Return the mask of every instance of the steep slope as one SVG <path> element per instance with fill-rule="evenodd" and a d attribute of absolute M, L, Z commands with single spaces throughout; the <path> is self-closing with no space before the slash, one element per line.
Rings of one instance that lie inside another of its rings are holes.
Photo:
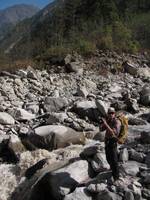
<path fill-rule="evenodd" d="M 136 51 L 139 46 L 150 48 L 147 42 L 150 38 L 149 32 L 150 30 L 149 26 L 150 8 L 150 2 L 145 0 L 94 0 L 57 0 L 47 6 L 25 24 L 17 25 L 13 32 L 2 41 L 0 48 L 5 50 L 6 54 L 9 52 L 14 59 L 23 57 L 28 54 L 31 57 L 46 57 L 50 55 L 61 54 L 71 50 L 75 50 L 86 54 L 91 52 L 97 48 L 110 49 L 121 51 Z M 147 17 L 143 21 L 146 25 L 144 26 L 142 31 L 140 31 L 141 24 L 140 23 L 140 16 L 145 15 Z M 17 31 L 20 37 L 16 40 L 12 39 Z"/>
<path fill-rule="evenodd" d="M 32 17 L 38 10 L 39 12 L 39 8 L 32 5 L 29 5 L 22 4 L 18 5 L 15 5 L 7 8 L 3 10 L 0 10 L 0 38 L 2 38 L 8 30 L 10 30 L 12 27 L 14 25 L 20 21 L 24 20 L 23 19 Z"/>

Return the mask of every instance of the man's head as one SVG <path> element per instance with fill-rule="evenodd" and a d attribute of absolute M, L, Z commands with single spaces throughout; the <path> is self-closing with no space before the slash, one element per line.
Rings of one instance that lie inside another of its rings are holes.
<path fill-rule="evenodd" d="M 115 117 L 115 109 L 112 107 L 111 106 L 108 110 L 107 114 L 110 119 L 111 117 L 111 119 Z"/>

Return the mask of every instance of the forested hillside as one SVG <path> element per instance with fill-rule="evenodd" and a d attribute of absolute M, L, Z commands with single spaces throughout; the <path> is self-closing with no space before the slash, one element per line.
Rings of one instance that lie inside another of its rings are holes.
<path fill-rule="evenodd" d="M 73 50 L 86 55 L 93 52 L 96 49 L 107 49 L 125 52 L 135 52 L 141 49 L 150 49 L 150 1 L 144 0 L 71 0 L 58 0 L 48 6 L 35 16 L 29 20 L 17 25 L 15 29 L 6 36 L 5 40 L 1 41 L 1 45 L 0 47 L 2 52 L 9 53 L 13 59 L 27 57 L 40 59 L 52 55 L 64 54 Z"/>

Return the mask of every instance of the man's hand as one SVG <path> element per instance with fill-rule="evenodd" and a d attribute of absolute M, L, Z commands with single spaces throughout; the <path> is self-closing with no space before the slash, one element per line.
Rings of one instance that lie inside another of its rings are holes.
<path fill-rule="evenodd" d="M 111 129 L 106 120 L 107 119 L 102 118 L 101 121 L 102 119 L 103 125 L 108 131 L 109 131 L 110 135 L 114 136 L 115 135 L 113 129 Z"/>

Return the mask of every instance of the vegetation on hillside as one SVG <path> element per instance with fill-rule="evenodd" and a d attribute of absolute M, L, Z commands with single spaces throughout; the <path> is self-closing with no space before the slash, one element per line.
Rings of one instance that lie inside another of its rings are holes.
<path fill-rule="evenodd" d="M 12 49 L 9 49 L 9 54 L 14 60 L 18 58 L 36 58 L 39 60 L 43 58 L 45 59 L 57 55 L 62 55 L 72 51 L 76 51 L 84 55 L 89 55 L 96 49 L 108 49 L 123 52 L 135 52 L 141 49 L 150 48 L 150 1 L 144 0 L 72 0 L 57 0 L 50 13 L 41 16 L 43 18 L 35 17 L 16 26 L 13 32 L 10 32 L 11 36 L 7 35 L 0 48 L 3 49 L 9 46 L 12 42 L 17 40 Z"/>

